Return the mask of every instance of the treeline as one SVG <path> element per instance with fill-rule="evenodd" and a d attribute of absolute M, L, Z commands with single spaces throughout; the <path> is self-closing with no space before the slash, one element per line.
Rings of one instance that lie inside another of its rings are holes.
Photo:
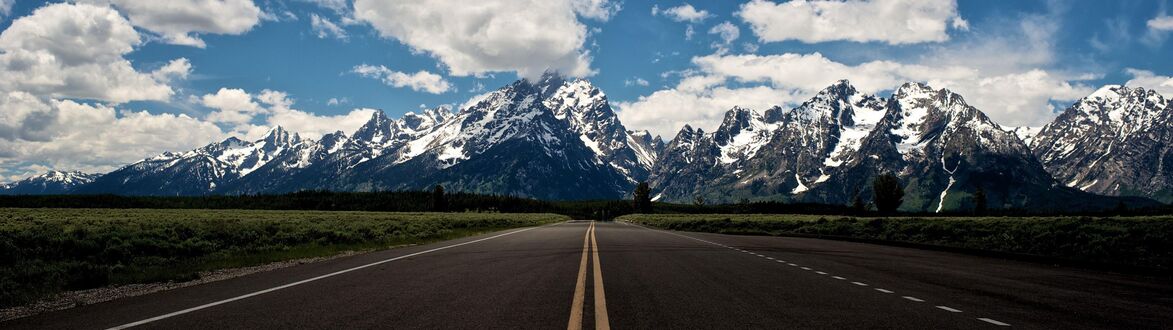
<path fill-rule="evenodd" d="M 321 191 L 306 191 L 283 194 L 261 195 L 157 196 L 89 195 L 12 195 L 0 196 L 0 208 L 116 208 L 139 209 L 235 209 L 405 212 L 432 212 L 555 213 L 582 219 L 609 219 L 626 214 L 630 214 L 632 209 L 629 201 L 545 201 L 513 196 L 456 192 L 447 194 L 441 189 L 430 191 L 343 192 Z"/>
<path fill-rule="evenodd" d="M 141 209 L 237 209 L 408 212 L 490 212 L 513 213 L 552 213 L 565 215 L 578 219 L 610 220 L 616 217 L 636 213 L 679 214 L 797 214 L 863 216 L 891 215 L 922 216 L 992 216 L 1087 215 L 1092 216 L 1173 214 L 1173 209 L 1168 206 L 1139 209 L 1123 207 L 1099 212 L 1066 213 L 1042 212 L 1023 209 L 990 209 L 979 212 L 967 211 L 936 213 L 908 213 L 888 212 L 882 213 L 857 206 L 769 201 L 722 204 L 677 204 L 654 202 L 646 200 L 546 201 L 514 196 L 455 192 L 444 193 L 442 189 L 438 191 L 353 192 L 312 191 L 267 195 L 222 195 L 169 197 L 165 196 L 80 195 L 0 195 L 0 208 L 118 208 Z"/>

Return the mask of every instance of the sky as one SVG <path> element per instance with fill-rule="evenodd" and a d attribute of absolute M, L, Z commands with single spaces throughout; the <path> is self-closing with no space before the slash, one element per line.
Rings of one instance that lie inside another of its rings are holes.
<path fill-rule="evenodd" d="M 863 91 L 884 96 L 910 80 L 952 90 L 1004 126 L 1042 126 L 1078 99 L 1107 84 L 1125 84 L 1173 95 L 1173 41 L 1173 18 L 1167 1 L 904 0 L 786 1 L 451 0 L 98 0 L 58 1 L 0 0 L 0 182 L 13 181 L 51 169 L 103 172 L 167 151 L 185 151 L 232 136 L 255 140 L 277 124 L 311 139 L 333 131 L 353 132 L 378 109 L 393 117 L 437 106 L 455 107 L 514 81 L 551 71 L 586 79 L 602 89 L 628 129 L 647 130 L 668 140 L 685 124 L 711 131 L 730 107 L 741 106 L 763 111 L 773 106 L 793 107 L 841 78 Z"/>

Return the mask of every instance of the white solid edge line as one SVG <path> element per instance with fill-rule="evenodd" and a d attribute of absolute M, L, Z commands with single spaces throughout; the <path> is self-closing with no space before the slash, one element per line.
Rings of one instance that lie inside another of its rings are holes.
<path fill-rule="evenodd" d="M 536 229 L 545 226 L 538 226 L 514 231 L 489 237 L 461 243 L 426 250 L 347 269 L 295 282 L 226 299 L 154 317 L 109 328 L 106 330 L 116 330 L 129 328 L 200 310 L 248 298 L 295 286 L 342 274 L 390 262 L 437 251 L 479 242 Z"/>
<path fill-rule="evenodd" d="M 903 296 L 903 298 L 911 301 L 918 302 L 924 302 L 924 300 L 915 297 L 909 296 Z"/>
<path fill-rule="evenodd" d="M 946 306 L 934 306 L 937 308 L 947 311 L 955 313 L 959 313 L 963 311 Z"/>
<path fill-rule="evenodd" d="M 1002 322 L 988 318 L 979 318 L 977 319 L 991 324 L 992 324 L 1000 326 L 1010 326 L 1010 324 Z"/>

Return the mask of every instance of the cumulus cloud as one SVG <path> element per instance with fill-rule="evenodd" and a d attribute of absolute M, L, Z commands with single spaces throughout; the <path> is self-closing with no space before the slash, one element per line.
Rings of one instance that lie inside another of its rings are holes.
<path fill-rule="evenodd" d="M 180 58 L 171 61 L 167 64 L 154 71 L 151 72 L 151 76 L 157 81 L 162 82 L 170 82 L 174 80 L 181 80 L 186 79 L 192 73 L 192 66 L 187 58 Z"/>
<path fill-rule="evenodd" d="M 571 4 L 577 14 L 583 17 L 602 21 L 606 21 L 621 10 L 621 3 L 608 0 L 571 0 Z"/>
<path fill-rule="evenodd" d="M 10 26 L 0 34 L 0 90 L 28 92 L 41 97 L 90 99 L 120 103 L 135 100 L 168 100 L 173 93 L 170 87 L 156 80 L 149 74 L 136 71 L 123 56 L 142 43 L 141 38 L 128 21 L 111 8 L 82 4 L 59 4 L 49 4 L 36 10 L 30 15 L 14 20 Z"/>
<path fill-rule="evenodd" d="M 348 36 L 346 32 L 342 27 L 328 19 L 322 17 L 316 14 L 311 14 L 311 26 L 318 38 L 335 38 L 341 40 L 347 40 Z"/>
<path fill-rule="evenodd" d="M 249 31 L 261 21 L 263 13 L 251 0 L 179 0 L 157 1 L 123 0 L 83 0 L 90 3 L 111 4 L 127 15 L 134 25 L 158 34 L 166 43 L 204 48 L 206 44 L 198 35 L 202 33 L 238 35 Z"/>
<path fill-rule="evenodd" d="M 365 77 L 381 80 L 386 85 L 399 88 L 407 87 L 415 91 L 421 91 L 433 94 L 440 94 L 451 90 L 451 85 L 448 81 L 444 80 L 442 76 L 422 70 L 412 74 L 395 71 L 381 65 L 377 66 L 363 64 L 353 67 L 352 72 Z"/>
<path fill-rule="evenodd" d="M 188 150 L 207 143 L 225 138 L 224 132 L 214 124 L 184 115 L 154 114 L 143 111 L 116 110 L 111 106 L 54 100 L 37 106 L 51 117 L 44 130 L 51 133 L 50 139 L 29 140 L 0 138 L 0 171 L 13 175 L 26 176 L 49 168 L 63 170 L 80 170 L 90 172 L 104 172 L 137 160 L 166 151 Z"/>
<path fill-rule="evenodd" d="M 1161 15 L 1150 20 L 1146 22 L 1149 29 L 1160 31 L 1173 31 L 1173 16 Z"/>
<path fill-rule="evenodd" d="M 55 110 L 34 95 L 24 92 L 9 92 L 0 95 L 0 139 L 7 140 L 44 141 L 52 138 L 52 133 L 49 129 L 56 119 Z"/>
<path fill-rule="evenodd" d="M 207 116 L 207 120 L 217 123 L 231 124 L 240 127 L 245 126 L 252 122 L 254 117 L 268 111 L 253 101 L 253 96 L 241 89 L 220 88 L 215 94 L 206 94 L 201 99 L 201 105 L 217 110 Z"/>
<path fill-rule="evenodd" d="M 720 53 L 724 53 L 728 51 L 728 47 L 732 44 L 732 42 L 739 38 L 740 34 L 739 28 L 728 21 L 722 23 L 714 26 L 707 32 L 710 34 L 715 34 L 721 39 L 721 43 L 715 43 L 711 46 L 718 49 Z"/>
<path fill-rule="evenodd" d="M 431 55 L 446 67 L 450 74 L 456 76 L 480 75 L 496 72 L 515 72 L 521 77 L 535 78 L 548 70 L 555 70 L 568 75 L 581 77 L 592 75 L 590 52 L 584 48 L 588 28 L 578 20 L 579 16 L 590 19 L 602 19 L 603 15 L 583 8 L 597 8 L 610 2 L 573 0 L 481 0 L 472 5 L 464 0 L 399 1 L 356 0 L 353 5 L 355 19 L 372 25 L 381 37 L 397 40 L 417 51 Z"/>
<path fill-rule="evenodd" d="M 1154 90 L 1167 97 L 1173 97 L 1173 77 L 1158 75 L 1151 71 L 1132 68 L 1128 68 L 1124 71 L 1132 77 L 1125 85 L 1132 87 L 1142 87 Z"/>
<path fill-rule="evenodd" d="M 798 0 L 781 3 L 763 0 L 754 0 L 743 5 L 736 14 L 748 23 L 761 42 L 775 42 L 789 40 L 797 40 L 808 43 L 843 40 L 861 42 L 885 42 L 891 44 L 904 44 L 945 41 L 949 39 L 947 31 L 950 27 L 963 30 L 968 29 L 968 23 L 960 17 L 955 0 L 873 0 L 817 1 Z"/>
<path fill-rule="evenodd" d="M 717 86 L 698 90 L 690 90 L 686 88 L 675 88 L 660 90 L 631 102 L 616 102 L 617 114 L 625 125 L 633 129 L 647 130 L 654 134 L 670 138 L 675 136 L 678 131 L 686 124 L 712 132 L 722 120 L 725 111 L 735 106 L 742 106 L 757 109 L 766 109 L 774 105 L 795 102 L 800 98 L 785 90 L 762 86 L 739 88 L 731 88 L 723 86 Z"/>
<path fill-rule="evenodd" d="M 693 58 L 697 71 L 681 80 L 674 88 L 656 92 L 633 102 L 619 103 L 621 118 L 632 127 L 649 128 L 658 134 L 671 135 L 683 122 L 706 128 L 716 127 L 724 111 L 733 106 L 744 106 L 761 110 L 774 105 L 793 106 L 840 79 L 848 79 L 860 90 L 871 93 L 888 91 L 907 81 L 926 82 L 936 88 L 947 88 L 964 96 L 969 103 L 990 115 L 996 122 L 1011 126 L 1042 125 L 1054 117 L 1054 110 L 1050 106 L 1051 101 L 1071 101 L 1090 94 L 1093 88 L 1037 68 L 1017 73 L 986 75 L 979 69 L 961 66 L 936 66 L 885 61 L 874 61 L 850 65 L 831 60 L 818 53 L 806 54 L 789 53 L 778 55 L 712 55 Z M 753 87 L 727 88 L 732 82 Z"/>
<path fill-rule="evenodd" d="M 629 102 L 618 102 L 620 117 L 631 127 L 648 127 L 658 134 L 672 136 L 683 122 L 708 129 L 718 126 L 724 112 L 733 106 L 744 106 L 762 110 L 771 106 L 793 107 L 839 79 L 849 79 L 859 90 L 882 95 L 906 82 L 923 82 L 937 88 L 947 88 L 964 96 L 967 102 L 983 111 L 1000 124 L 1008 126 L 1038 126 L 1053 120 L 1057 110 L 1052 104 L 1073 101 L 1090 93 L 1095 89 L 1085 83 L 1093 73 L 1068 72 L 1051 67 L 1058 61 L 1053 40 L 1060 29 L 1056 17 L 1062 8 L 1051 6 L 1049 13 L 992 20 L 984 23 L 979 37 L 929 47 L 917 58 L 897 60 L 877 59 L 844 63 L 818 53 L 789 53 L 770 55 L 729 55 L 719 50 L 711 55 L 693 57 L 691 69 L 665 73 L 666 78 L 679 75 L 680 79 L 676 85 Z M 727 95 L 745 94 L 745 102 Z M 797 6 L 810 6 L 807 2 L 797 1 Z"/>
<path fill-rule="evenodd" d="M 250 93 L 242 89 L 222 88 L 217 93 L 204 95 L 201 100 L 202 105 L 215 110 L 206 117 L 207 121 L 229 125 L 232 132 L 247 140 L 259 139 L 274 126 L 281 126 L 306 138 L 317 139 L 323 135 L 340 130 L 349 133 L 355 131 L 369 119 L 374 110 L 363 108 L 354 109 L 347 113 L 338 115 L 320 115 L 294 108 L 295 101 L 285 92 L 266 89 L 256 93 Z M 335 104 L 349 101 L 333 99 Z"/>
<path fill-rule="evenodd" d="M 712 16 L 707 10 L 698 10 L 690 4 L 685 3 L 679 6 L 667 8 L 668 9 L 660 9 L 657 5 L 653 5 L 652 12 L 652 16 L 659 16 L 661 15 L 677 22 L 681 22 L 698 23 Z"/>

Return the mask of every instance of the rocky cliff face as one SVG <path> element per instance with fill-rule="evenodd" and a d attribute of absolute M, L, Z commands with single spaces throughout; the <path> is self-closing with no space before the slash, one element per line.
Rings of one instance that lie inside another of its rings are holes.
<path fill-rule="evenodd" d="M 1005 130 L 954 92 L 913 83 L 899 86 L 890 100 L 860 93 L 846 81 L 841 81 L 821 91 L 810 100 L 792 109 L 771 108 L 761 115 L 751 110 L 737 108 L 730 110 L 718 130 L 708 134 L 686 127 L 666 149 L 652 174 L 652 183 L 658 198 L 669 201 L 685 202 L 699 196 L 711 201 L 733 202 L 741 200 L 776 199 L 846 205 L 858 195 L 869 201 L 871 180 L 882 173 L 893 173 L 905 178 L 906 196 L 903 208 L 908 211 L 934 212 L 972 208 L 972 193 L 980 187 L 986 192 L 990 206 L 1002 208 L 1044 207 L 1055 198 L 1085 199 L 1083 194 L 1058 186 L 1015 133 Z"/>
<path fill-rule="evenodd" d="M 1173 111 L 1165 97 L 1152 90 L 1119 86 L 1107 86 L 1069 106 L 1054 122 L 1043 127 L 1031 141 L 1033 152 L 1047 169 L 1064 185 L 1092 193 L 1117 196 L 1141 196 L 1154 198 L 1167 203 L 1173 201 L 1173 169 L 1164 165 L 1173 163 Z"/>

